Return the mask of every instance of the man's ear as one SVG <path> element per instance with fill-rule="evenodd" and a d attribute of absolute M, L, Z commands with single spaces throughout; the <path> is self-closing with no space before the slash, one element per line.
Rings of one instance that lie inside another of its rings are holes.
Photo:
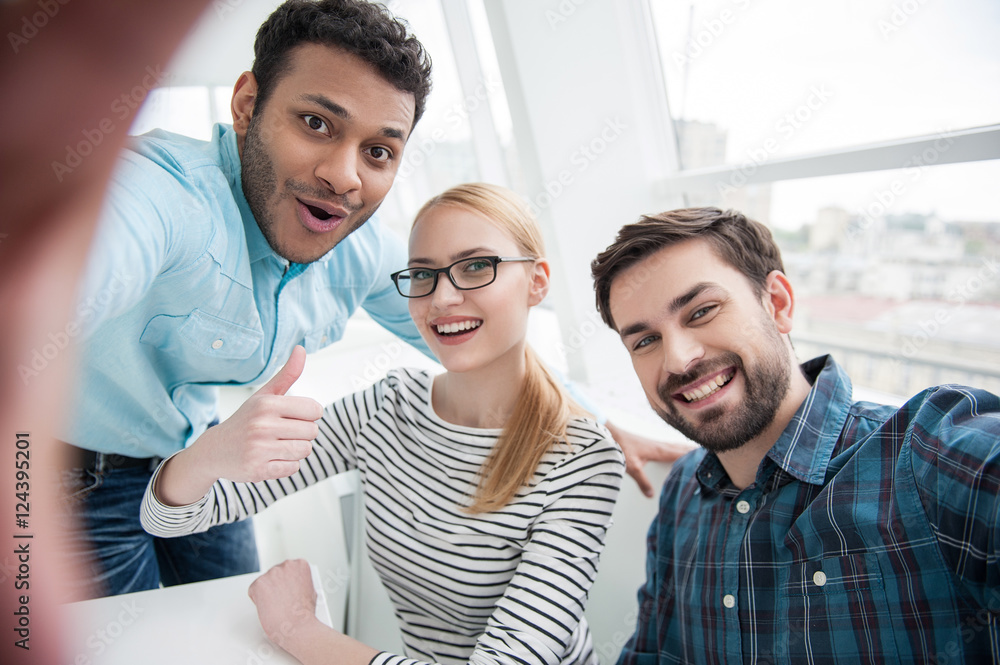
<path fill-rule="evenodd" d="M 231 109 L 233 120 L 233 127 L 241 143 L 245 137 L 255 106 L 257 91 L 257 84 L 255 76 L 251 72 L 247 71 L 242 73 L 235 84 L 231 104 Z"/>
<path fill-rule="evenodd" d="M 534 306 L 540 303 L 544 299 L 548 292 L 550 284 L 550 267 L 548 262 L 544 257 L 536 260 L 529 276 L 531 281 L 529 293 L 529 306 Z"/>
<path fill-rule="evenodd" d="M 772 317 L 780 333 L 787 334 L 792 330 L 794 305 L 794 295 L 792 287 L 786 275 L 780 271 L 774 270 L 766 277 L 764 299 L 764 306 Z"/>

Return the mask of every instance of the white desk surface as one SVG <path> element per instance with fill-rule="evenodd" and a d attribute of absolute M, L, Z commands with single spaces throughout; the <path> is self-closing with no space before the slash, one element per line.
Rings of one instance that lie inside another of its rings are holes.
<path fill-rule="evenodd" d="M 75 665 L 195 665 L 199 664 L 224 665 L 281 665 L 299 662 L 267 639 L 259 623 L 255 606 L 247 595 L 247 589 L 260 572 L 209 581 L 71 603 L 64 606 L 69 662 Z M 326 606 L 322 594 L 317 612 L 322 621 Z"/>

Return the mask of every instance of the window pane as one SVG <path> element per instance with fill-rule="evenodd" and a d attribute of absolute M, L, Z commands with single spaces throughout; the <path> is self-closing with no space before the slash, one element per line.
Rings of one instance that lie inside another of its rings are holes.
<path fill-rule="evenodd" d="M 413 216 L 423 203 L 432 196 L 455 184 L 479 179 L 468 116 L 472 104 L 488 103 L 487 99 L 466 99 L 461 88 L 451 45 L 439 0 L 399 0 L 388 5 L 391 11 L 408 22 L 413 32 L 430 54 L 433 64 L 433 89 L 427 100 L 425 113 L 409 139 L 392 190 L 382 206 L 382 220 L 393 225 L 404 238 L 408 235 Z"/>
<path fill-rule="evenodd" d="M 997 123 L 1000 117 L 1000 6 L 995 0 L 954 0 L 946 3 L 917 0 L 845 0 L 823 3 L 788 0 L 701 0 L 684 3 L 673 0 L 650 0 L 672 114 L 677 122 L 683 169 L 739 162 L 766 146 L 770 158 Z"/>
<path fill-rule="evenodd" d="M 129 130 L 129 134 L 134 135 L 141 134 L 157 128 L 205 140 L 210 138 L 212 121 L 209 88 L 200 86 L 175 86 L 152 89 L 145 98 L 140 109 Z"/>
<path fill-rule="evenodd" d="M 845 364 L 857 385 L 899 395 L 909 395 L 929 385 L 954 381 L 1000 392 L 1000 268 L 1000 203 L 994 187 L 1000 180 L 1000 160 L 785 181 L 731 191 L 726 199 L 694 202 L 737 208 L 770 225 L 781 246 L 786 269 L 798 297 L 792 339 L 801 359 L 829 352 Z"/>

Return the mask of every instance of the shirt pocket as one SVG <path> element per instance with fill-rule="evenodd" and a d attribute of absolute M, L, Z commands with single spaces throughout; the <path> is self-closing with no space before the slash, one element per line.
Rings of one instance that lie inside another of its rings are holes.
<path fill-rule="evenodd" d="M 160 315 L 153 318 L 147 325 L 140 338 L 141 342 L 152 346 L 164 353 L 193 360 L 199 357 L 227 360 L 242 360 L 250 357 L 262 345 L 263 332 L 219 318 L 196 308 L 187 316 Z"/>
<path fill-rule="evenodd" d="M 333 323 L 322 327 L 305 335 L 302 343 L 307 353 L 310 354 L 320 350 L 341 339 L 345 326 L 345 321 L 336 321 Z"/>
<path fill-rule="evenodd" d="M 789 654 L 804 657 L 808 654 L 830 657 L 832 662 L 898 662 L 889 609 L 877 555 L 870 553 L 860 553 L 791 564 L 784 595 L 787 611 L 782 621 L 787 628 Z"/>

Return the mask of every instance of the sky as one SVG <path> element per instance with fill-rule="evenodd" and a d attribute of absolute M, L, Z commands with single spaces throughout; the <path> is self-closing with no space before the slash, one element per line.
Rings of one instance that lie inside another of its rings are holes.
<path fill-rule="evenodd" d="M 766 145 L 771 158 L 807 154 L 836 148 L 1000 123 L 1000 4 L 993 0 L 845 0 L 823 3 L 805 3 L 792 0 L 651 0 L 672 115 L 716 124 L 727 132 L 727 162 L 742 164 Z M 1000 220 L 1000 203 L 994 183 L 1000 182 L 1000 162 L 994 161 L 926 169 L 893 203 L 899 211 L 936 212 L 943 216 L 973 221 Z M 771 223 L 792 228 L 809 219 L 822 205 L 839 205 L 851 211 L 864 208 L 901 174 L 894 171 L 779 183 L 775 187 Z"/>

